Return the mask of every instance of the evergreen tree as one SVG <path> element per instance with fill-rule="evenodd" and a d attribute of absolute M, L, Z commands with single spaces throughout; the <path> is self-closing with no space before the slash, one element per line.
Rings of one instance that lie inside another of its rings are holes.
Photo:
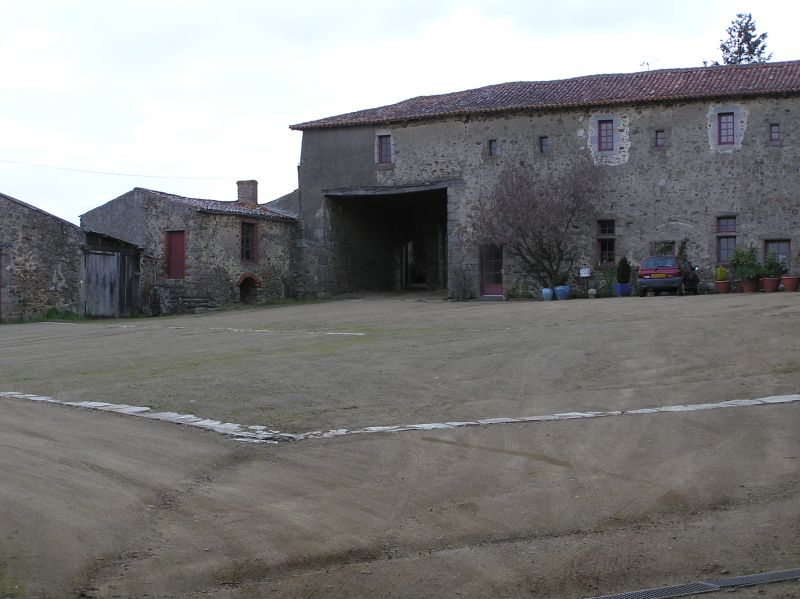
<path fill-rule="evenodd" d="M 723 64 L 736 64 L 761 63 L 769 61 L 772 57 L 772 53 L 766 54 L 766 44 L 767 32 L 756 35 L 756 25 L 750 13 L 738 13 L 727 30 L 728 40 L 721 40 L 720 49 L 722 53 Z M 720 63 L 714 62 L 715 65 Z"/>

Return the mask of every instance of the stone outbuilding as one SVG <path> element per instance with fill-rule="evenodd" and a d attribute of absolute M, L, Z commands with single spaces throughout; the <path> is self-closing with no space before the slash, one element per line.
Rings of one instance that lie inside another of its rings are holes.
<path fill-rule="evenodd" d="M 42 316 L 51 308 L 80 314 L 84 313 L 83 302 L 84 232 L 77 226 L 31 205 L 4 194 L 0 193 L 0 322 L 27 319 Z"/>
<path fill-rule="evenodd" d="M 685 239 L 688 256 L 709 280 L 715 266 L 727 264 L 736 245 L 755 245 L 762 258 L 773 250 L 792 272 L 800 272 L 800 137 L 797 130 L 800 114 L 800 61 L 676 69 L 581 77 L 556 81 L 507 83 L 442 95 L 414 98 L 394 104 L 293 125 L 303 134 L 298 193 L 274 204 L 299 213 L 303 226 L 305 290 L 313 294 L 420 286 L 452 290 L 456 267 L 464 273 L 473 295 L 506 295 L 518 282 L 518 271 L 501 246 L 472 247 L 461 242 L 457 232 L 478 198 L 493 191 L 505 169 L 524 169 L 545 181 L 549 173 L 566 173 L 583 164 L 603 172 L 583 234 L 586 261 L 596 268 L 612 267 L 622 255 L 636 261 L 652 253 L 675 252 Z"/>
<path fill-rule="evenodd" d="M 51 309 L 92 318 L 130 316 L 140 311 L 139 277 L 140 273 L 141 249 L 135 245 L 104 235 L 88 233 L 79 227 L 31 205 L 0 193 L 0 322 L 31 319 L 43 316 Z"/>
<path fill-rule="evenodd" d="M 144 252 L 141 280 L 143 298 L 155 314 L 185 311 L 202 311 L 213 305 L 229 302 L 255 303 L 291 296 L 295 291 L 294 249 L 297 241 L 297 218 L 292 212 L 257 204 L 257 181 L 238 181 L 238 200 L 224 201 L 191 198 L 142 188 L 136 188 L 109 202 L 82 215 L 81 224 L 85 229 L 122 239 L 143 248 Z"/>

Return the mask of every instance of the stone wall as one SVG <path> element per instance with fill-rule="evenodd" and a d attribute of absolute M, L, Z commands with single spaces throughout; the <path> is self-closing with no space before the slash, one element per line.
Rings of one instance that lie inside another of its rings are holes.
<path fill-rule="evenodd" d="M 791 125 L 800 106 L 799 97 L 773 97 L 715 103 L 708 101 L 620 106 L 608 109 L 541 111 L 484 117 L 456 118 L 377 127 L 354 127 L 306 130 L 303 134 L 299 204 L 303 219 L 308 289 L 320 292 L 336 287 L 338 275 L 329 269 L 327 258 L 332 253 L 330 201 L 324 196 L 328 190 L 354 187 L 418 185 L 448 179 L 448 264 L 465 263 L 471 272 L 475 293 L 478 282 L 476 248 L 460 248 L 453 231 L 475 199 L 491 192 L 504 168 L 525 168 L 544 178 L 546 173 L 565 173 L 587 160 L 603 171 L 604 181 L 592 201 L 595 211 L 584 233 L 584 249 L 591 262 L 599 260 L 596 219 L 615 220 L 615 258 L 625 255 L 636 261 L 648 255 L 657 242 L 674 242 L 676 247 L 686 238 L 689 258 L 701 267 L 703 277 L 709 279 L 717 262 L 717 217 L 737 216 L 736 243 L 756 246 L 763 258 L 765 240 L 791 240 L 791 271 L 800 273 L 800 206 L 797 195 L 800 184 L 800 141 Z M 393 165 L 375 164 L 374 150 L 376 134 L 392 135 Z M 734 113 L 736 136 L 733 144 L 719 145 L 717 127 L 719 113 Z M 614 151 L 600 152 L 597 146 L 598 122 L 603 120 L 613 121 Z M 780 124 L 781 140 L 770 141 L 771 124 Z M 511 286 L 514 269 L 511 263 L 506 271 L 506 286 Z M 488 155 L 488 140 L 494 140 L 499 155 Z M 664 144 L 656 147 L 656 131 L 660 137 Z M 545 153 L 540 139 L 547 137 Z"/>
<path fill-rule="evenodd" d="M 70 311 L 79 314 L 83 313 L 82 289 L 84 232 L 76 226 L 36 208 L 0 195 L 0 301 L 0 321 L 4 322 L 41 316 L 51 308 Z"/>

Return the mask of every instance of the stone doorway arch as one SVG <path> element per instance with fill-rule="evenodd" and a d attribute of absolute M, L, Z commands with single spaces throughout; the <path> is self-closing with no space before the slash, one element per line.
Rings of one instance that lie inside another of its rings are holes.
<path fill-rule="evenodd" d="M 258 297 L 261 284 L 259 277 L 251 273 L 246 273 L 240 277 L 237 284 L 239 288 L 239 298 L 241 303 L 246 304 L 254 304 L 258 302 Z"/>

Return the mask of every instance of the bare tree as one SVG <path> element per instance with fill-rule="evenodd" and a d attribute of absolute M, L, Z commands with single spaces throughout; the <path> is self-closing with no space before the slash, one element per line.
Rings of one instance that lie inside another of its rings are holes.
<path fill-rule="evenodd" d="M 520 271 L 537 280 L 545 287 L 553 287 L 563 282 L 569 275 L 582 251 L 580 241 L 586 233 L 586 226 L 593 211 L 590 200 L 599 185 L 600 169 L 587 163 L 569 171 L 563 175 L 547 175 L 540 179 L 528 170 L 518 167 L 505 169 L 492 193 L 487 193 L 472 206 L 467 219 L 475 242 L 483 244 L 501 244 L 510 255 L 518 259 Z"/>

